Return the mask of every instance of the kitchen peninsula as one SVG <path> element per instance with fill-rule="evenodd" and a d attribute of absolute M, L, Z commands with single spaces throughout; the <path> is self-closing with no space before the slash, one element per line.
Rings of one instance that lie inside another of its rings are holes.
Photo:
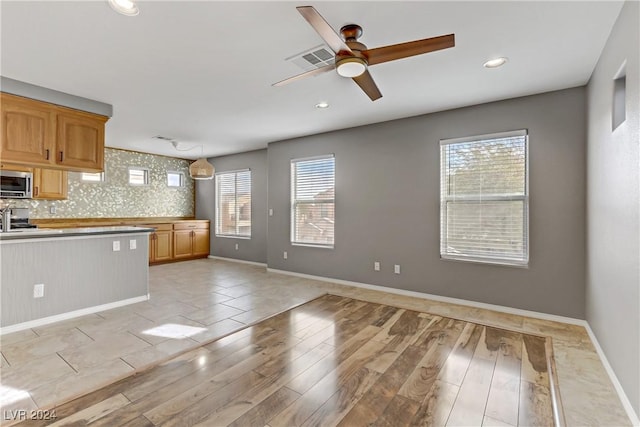
<path fill-rule="evenodd" d="M 1 299 L 0 327 L 3 334 L 77 316 L 99 311 L 148 299 L 148 268 L 149 236 L 153 229 L 142 227 L 115 226 L 59 229 L 45 229 L 0 233 L 0 277 Z"/>

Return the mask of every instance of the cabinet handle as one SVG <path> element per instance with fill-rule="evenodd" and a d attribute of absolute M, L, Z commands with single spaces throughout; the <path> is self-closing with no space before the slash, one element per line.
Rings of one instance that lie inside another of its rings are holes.
<path fill-rule="evenodd" d="M 34 196 L 38 196 L 39 190 L 38 186 L 35 186 L 34 189 Z"/>
<path fill-rule="evenodd" d="M 50 156 L 50 150 L 48 149 L 46 149 L 46 160 L 49 160 Z"/>
<path fill-rule="evenodd" d="M 63 151 L 60 151 L 60 162 L 64 161 L 63 160 Z"/>

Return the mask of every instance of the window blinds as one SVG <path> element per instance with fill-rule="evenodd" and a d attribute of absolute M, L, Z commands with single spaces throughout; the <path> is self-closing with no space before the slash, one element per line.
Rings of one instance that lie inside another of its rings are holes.
<path fill-rule="evenodd" d="M 528 265 L 528 188 L 527 139 L 526 130 L 467 139 L 441 140 L 441 257 L 511 265 Z"/>
<path fill-rule="evenodd" d="M 306 159 L 296 159 L 291 161 L 292 204 L 291 235 L 291 241 L 295 244 L 303 244 L 316 246 L 333 247 L 334 243 L 335 195 L 335 159 L 333 155 Z"/>
<path fill-rule="evenodd" d="M 236 171 L 219 173 L 215 175 L 216 183 L 216 235 L 223 237 L 251 237 L 251 170 Z"/>

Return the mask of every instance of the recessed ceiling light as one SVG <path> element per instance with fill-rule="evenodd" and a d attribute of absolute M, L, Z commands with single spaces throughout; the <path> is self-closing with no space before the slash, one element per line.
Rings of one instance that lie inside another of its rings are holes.
<path fill-rule="evenodd" d="M 508 60 L 508 58 L 504 57 L 500 57 L 498 58 L 492 59 L 485 62 L 483 65 L 486 68 L 496 68 L 501 66 L 505 64 Z"/>
<path fill-rule="evenodd" d="M 315 108 L 320 109 L 325 109 L 329 107 L 329 103 L 325 102 L 320 102 L 315 105 Z"/>
<path fill-rule="evenodd" d="M 139 10 L 134 0 L 107 0 L 112 9 L 121 14 L 128 16 L 135 16 L 139 14 Z"/>

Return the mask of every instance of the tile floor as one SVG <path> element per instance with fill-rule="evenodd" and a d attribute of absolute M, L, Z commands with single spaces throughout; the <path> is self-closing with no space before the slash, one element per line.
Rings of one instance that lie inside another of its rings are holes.
<path fill-rule="evenodd" d="M 275 314 L 313 299 L 327 292 L 334 294 L 457 318 L 468 321 L 552 337 L 560 391 L 566 421 L 569 426 L 624 426 L 630 423 L 586 332 L 582 327 L 495 312 L 486 310 L 362 289 L 268 272 L 262 267 L 217 260 L 206 259 L 150 267 L 151 300 L 54 324 L 5 335 L 0 338 L 0 402 L 3 412 L 19 409 L 49 408 L 165 360 Z"/>

